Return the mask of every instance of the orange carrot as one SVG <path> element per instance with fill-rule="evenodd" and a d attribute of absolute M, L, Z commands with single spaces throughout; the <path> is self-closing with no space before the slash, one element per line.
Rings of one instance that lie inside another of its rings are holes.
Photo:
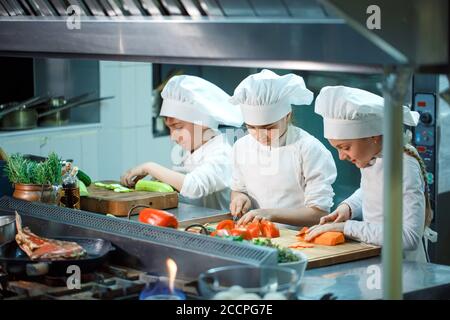
<path fill-rule="evenodd" d="M 288 246 L 290 248 L 298 249 L 299 248 L 313 248 L 314 246 L 313 244 L 302 242 L 298 242 L 294 243 Z"/>
<path fill-rule="evenodd" d="M 343 233 L 341 232 L 330 231 L 328 232 L 322 233 L 322 234 L 314 238 L 311 242 L 315 244 L 332 246 L 340 244 L 345 242 L 345 238 Z M 296 239 L 300 241 L 306 241 L 305 238 L 308 228 L 304 227 L 298 232 Z"/>
<path fill-rule="evenodd" d="M 303 227 L 300 231 L 299 229 L 299 233 L 296 235 L 299 236 L 303 235 L 307 232 L 308 228 L 307 227 Z"/>
<path fill-rule="evenodd" d="M 342 232 L 341 232 L 329 231 L 331 232 L 326 232 L 320 235 L 313 239 L 313 243 L 321 245 L 335 246 L 336 245 L 345 242 L 345 238 Z"/>

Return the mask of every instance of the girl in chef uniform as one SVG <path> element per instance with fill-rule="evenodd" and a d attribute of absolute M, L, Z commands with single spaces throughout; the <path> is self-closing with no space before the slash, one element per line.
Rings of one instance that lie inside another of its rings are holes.
<path fill-rule="evenodd" d="M 165 86 L 161 94 L 163 100 L 160 115 L 165 117 L 165 123 L 169 127 L 171 139 L 177 144 L 172 152 L 172 160 L 175 166 L 171 169 L 152 162 L 142 164 L 125 172 L 121 178 L 122 185 L 132 186 L 140 179 L 148 175 L 158 180 L 169 184 L 180 192 L 181 201 L 201 206 L 218 209 L 228 209 L 230 198 L 231 168 L 231 155 L 232 149 L 225 136 L 218 131 L 218 126 L 223 125 L 240 127 L 243 122 L 239 108 L 229 103 L 230 96 L 214 84 L 196 76 L 183 75 L 172 77 Z"/>
<path fill-rule="evenodd" d="M 326 231 L 343 231 L 346 237 L 377 245 L 382 245 L 383 239 L 383 158 L 381 153 L 382 147 L 382 120 L 384 105 L 384 98 L 363 90 L 341 86 L 335 87 L 324 87 L 316 99 L 315 111 L 324 118 L 324 136 L 329 140 L 330 144 L 338 150 L 340 159 L 350 161 L 361 170 L 361 186 L 331 214 L 321 219 L 320 225 L 310 228 L 305 239 L 309 240 Z M 432 238 L 437 235 L 428 228 L 432 215 L 427 189 L 425 174 L 425 165 L 414 147 L 408 144 L 404 146 L 403 165 L 403 229 L 402 234 L 405 259 L 420 261 L 426 261 L 426 257 L 422 239 L 424 232 L 427 237 Z M 417 126 L 419 114 L 404 106 L 403 111 L 404 124 L 411 126 Z M 362 221 L 351 220 L 358 217 L 362 217 Z"/>
<path fill-rule="evenodd" d="M 336 177 L 336 167 L 331 154 L 321 142 L 304 130 L 291 124 L 291 104 L 300 105 L 309 105 L 313 99 L 313 93 L 307 89 L 302 77 L 292 74 L 280 76 L 269 70 L 263 70 L 244 79 L 235 90 L 231 102 L 240 106 L 249 134 L 238 140 L 233 147 L 233 156 L 232 199 L 230 206 L 231 214 L 237 217 L 242 216 L 238 223 L 242 225 L 254 220 L 265 219 L 288 225 L 310 225 L 317 224 L 322 216 L 328 213 L 333 204 L 333 191 L 332 186 Z"/>

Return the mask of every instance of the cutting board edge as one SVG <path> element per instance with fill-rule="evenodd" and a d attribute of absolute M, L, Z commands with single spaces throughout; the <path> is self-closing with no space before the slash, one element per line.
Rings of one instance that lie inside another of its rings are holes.
<path fill-rule="evenodd" d="M 355 251 L 345 255 L 333 256 L 327 256 L 318 258 L 314 258 L 310 260 L 308 259 L 307 269 L 311 269 L 328 266 L 348 262 L 360 260 L 372 257 L 379 256 L 381 253 L 381 247 L 376 247 L 369 249 L 365 249 L 355 250 Z M 358 253 L 361 255 L 356 259 L 351 255 Z"/>

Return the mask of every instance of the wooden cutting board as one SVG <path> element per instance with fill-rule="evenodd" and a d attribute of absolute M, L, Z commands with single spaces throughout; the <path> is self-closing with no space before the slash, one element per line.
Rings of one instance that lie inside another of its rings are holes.
<path fill-rule="evenodd" d="M 359 260 L 380 255 L 381 253 L 381 247 L 371 245 L 346 239 L 346 243 L 334 246 L 326 246 L 314 244 L 313 248 L 292 249 L 292 250 L 304 253 L 308 258 L 308 262 L 307 269 L 315 268 L 347 262 Z M 280 238 L 273 238 L 272 242 L 286 248 L 290 245 L 297 242 L 296 236 L 299 231 L 284 228 L 280 228 Z M 189 221 L 189 223 L 198 223 L 205 224 L 208 226 L 215 227 L 220 220 L 231 219 L 231 214 L 225 214 L 223 215 L 203 218 L 196 221 Z"/>
<path fill-rule="evenodd" d="M 307 267 L 308 269 L 321 267 L 346 262 L 364 259 L 366 258 L 380 255 L 381 251 L 381 247 L 371 245 L 346 239 L 346 243 L 333 246 L 328 246 L 313 244 L 314 248 L 291 249 L 295 251 L 297 250 L 305 254 L 308 258 L 308 263 Z M 272 242 L 281 246 L 282 247 L 286 247 L 298 241 L 296 238 L 298 231 L 287 229 L 280 229 L 280 238 L 276 238 L 272 239 Z"/>
<path fill-rule="evenodd" d="M 124 193 L 118 193 L 113 191 L 98 187 L 92 184 L 87 188 L 90 196 L 81 197 L 81 209 L 88 211 L 106 214 L 108 213 L 117 216 L 127 216 L 129 209 L 136 205 L 146 205 L 158 209 L 165 209 L 176 208 L 178 205 L 178 192 L 163 193 L 155 192 L 136 191 Z M 120 183 L 116 181 L 101 181 L 104 183 Z"/>

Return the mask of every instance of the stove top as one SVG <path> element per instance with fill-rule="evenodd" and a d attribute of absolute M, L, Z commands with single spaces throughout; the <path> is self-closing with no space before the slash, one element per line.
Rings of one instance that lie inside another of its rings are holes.
<path fill-rule="evenodd" d="M 121 266 L 114 266 L 105 266 L 93 273 L 81 275 L 80 280 L 80 284 L 78 288 L 71 288 L 67 283 L 69 278 L 47 276 L 14 278 L 0 271 L 0 300 L 138 300 L 141 292 L 147 285 L 151 286 L 159 282 L 163 282 L 167 283 L 167 277 L 155 275 Z M 196 281 L 190 282 L 180 280 L 176 280 L 175 286 L 186 294 L 187 299 L 197 299 Z"/>

